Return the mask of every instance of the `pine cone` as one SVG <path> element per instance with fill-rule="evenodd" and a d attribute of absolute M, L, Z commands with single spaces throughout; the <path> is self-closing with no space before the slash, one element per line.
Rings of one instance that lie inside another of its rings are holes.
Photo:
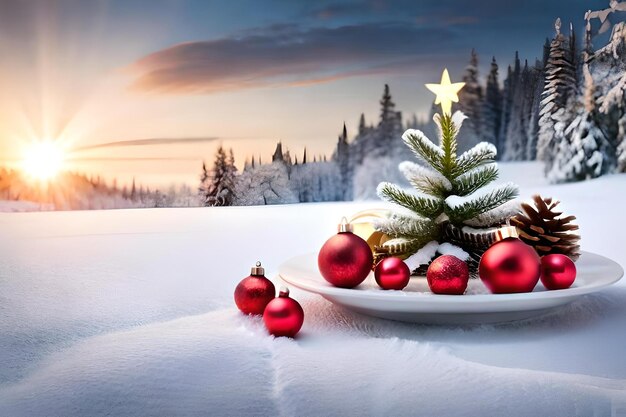
<path fill-rule="evenodd" d="M 579 229 L 578 225 L 570 223 L 577 218 L 573 216 L 561 217 L 562 213 L 554 210 L 560 202 L 549 198 L 543 198 L 538 195 L 533 196 L 534 205 L 523 203 L 521 212 L 511 218 L 511 224 L 517 227 L 519 231 L 520 239 L 534 248 L 540 256 L 551 254 L 563 254 L 575 261 L 580 257 L 579 233 L 573 232 Z"/>

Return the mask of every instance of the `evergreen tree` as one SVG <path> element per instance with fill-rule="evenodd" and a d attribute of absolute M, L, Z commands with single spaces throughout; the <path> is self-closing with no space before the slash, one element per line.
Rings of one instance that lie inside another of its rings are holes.
<path fill-rule="evenodd" d="M 388 155 L 391 149 L 395 137 L 399 136 L 401 126 L 401 122 L 398 114 L 395 110 L 395 103 L 393 102 L 388 84 L 385 84 L 383 96 L 380 101 L 381 109 L 379 126 L 378 127 L 378 137 L 371 136 L 376 139 L 370 141 L 370 146 L 366 146 L 366 152 L 365 156 L 379 157 Z M 400 126 L 397 125 L 400 121 Z"/>
<path fill-rule="evenodd" d="M 535 160 L 537 157 L 537 147 L 539 132 L 540 109 L 541 107 L 542 93 L 544 88 L 545 78 L 544 65 L 539 61 L 537 61 L 534 68 L 531 72 L 529 89 L 532 93 L 532 100 L 530 103 L 530 115 L 528 133 L 528 138 L 526 146 L 525 159 L 528 160 Z"/>
<path fill-rule="evenodd" d="M 365 118 L 364 113 L 361 113 L 360 119 L 359 121 L 358 134 L 360 135 L 364 134 L 367 128 Z"/>
<path fill-rule="evenodd" d="M 511 105 L 511 113 L 506 135 L 506 142 L 504 146 L 502 159 L 507 160 L 522 160 L 526 146 L 527 134 L 527 128 L 528 120 L 526 119 L 527 115 L 525 111 L 526 105 L 526 85 L 528 77 L 528 66 L 526 62 L 519 76 L 516 80 L 515 91 Z"/>
<path fill-rule="evenodd" d="M 227 172 L 229 177 L 233 182 L 237 173 L 237 169 L 235 163 L 234 152 L 232 148 L 229 148 L 229 151 L 227 163 Z"/>
<path fill-rule="evenodd" d="M 462 112 L 456 112 L 453 116 L 436 114 L 434 118 L 439 132 L 440 142 L 438 147 L 418 130 L 407 130 L 403 136 L 404 142 L 423 164 L 404 162 L 399 168 L 417 192 L 410 193 L 398 186 L 388 182 L 380 183 L 378 193 L 381 198 L 409 210 L 411 214 L 400 212 L 392 213 L 389 218 L 376 224 L 376 229 L 392 237 L 378 250 L 405 258 L 410 266 L 415 266 L 416 261 L 425 256 L 429 258 L 435 255 L 434 251 L 427 256 L 420 250 L 451 242 L 450 235 L 446 232 L 451 226 L 459 230 L 466 225 L 476 228 L 484 228 L 502 224 L 515 212 L 516 206 L 507 203 L 518 194 L 517 186 L 510 183 L 499 185 L 491 184 L 498 176 L 497 165 L 493 163 L 496 155 L 495 145 L 483 142 L 458 156 L 456 138 L 465 117 Z M 469 246 L 461 248 L 473 256 L 480 256 L 480 250 Z"/>
<path fill-rule="evenodd" d="M 275 162 L 264 165 L 260 165 L 239 175 L 235 184 L 232 203 L 234 205 L 262 205 L 277 204 L 294 203 L 298 202 L 297 196 L 293 192 L 290 187 L 290 181 L 287 174 L 287 168 L 285 164 L 281 162 Z M 297 167 L 302 168 L 303 164 Z"/>
<path fill-rule="evenodd" d="M 130 193 L 130 197 L 131 201 L 136 202 L 137 202 L 138 198 L 136 185 L 136 181 L 134 177 L 133 177 L 131 189 Z"/>
<path fill-rule="evenodd" d="M 542 60 L 544 69 L 546 67 L 550 56 L 550 53 L 551 43 L 548 37 L 547 39 L 546 37 L 545 42 L 543 48 L 543 58 Z"/>
<path fill-rule="evenodd" d="M 528 151 L 535 148 L 537 134 L 538 132 L 538 116 L 540 96 L 540 91 L 542 91 L 542 70 L 540 66 L 530 67 L 526 61 L 518 79 L 516 79 L 515 93 L 511 104 L 509 124 L 507 128 L 506 139 L 503 152 L 503 159 L 508 160 L 524 160 L 531 159 L 535 156 L 533 151 Z"/>
<path fill-rule="evenodd" d="M 570 98 L 574 95 L 576 83 L 576 69 L 575 64 L 572 60 L 571 43 L 561 32 L 561 19 L 556 19 L 555 24 L 555 36 L 551 43 L 549 56 L 545 71 L 545 83 L 542 97 L 539 124 L 539 134 L 537 148 L 537 158 L 545 163 L 546 173 L 551 170 L 555 154 L 555 150 L 559 147 L 559 143 L 564 140 L 565 128 L 569 123 L 569 117 L 566 111 L 566 107 Z"/>
<path fill-rule="evenodd" d="M 501 145 L 499 142 L 499 134 L 502 115 L 502 104 L 503 98 L 499 83 L 498 66 L 495 57 L 493 57 L 489 74 L 486 81 L 485 98 L 483 114 L 483 122 L 484 137 L 486 141 L 494 144 L 499 153 L 501 150 Z"/>
<path fill-rule="evenodd" d="M 336 149 L 333 158 L 337 165 L 338 166 L 341 180 L 340 187 L 341 200 L 352 200 L 353 182 L 353 177 L 352 166 L 350 158 L 350 146 L 348 142 L 346 124 L 344 123 L 342 132 L 339 136 Z"/>
<path fill-rule="evenodd" d="M 508 126 L 510 122 L 511 110 L 513 99 L 513 88 L 514 84 L 513 75 L 513 71 L 510 64 L 507 69 L 507 76 L 504 81 L 503 90 L 502 109 L 501 116 L 500 129 L 498 133 L 498 138 L 496 143 L 499 145 L 500 149 L 496 149 L 499 151 L 499 155 L 502 155 L 502 152 L 507 141 L 507 136 Z"/>
<path fill-rule="evenodd" d="M 553 182 L 577 181 L 597 177 L 609 171 L 614 164 L 614 158 L 604 134 L 596 122 L 597 115 L 596 96 L 596 91 L 593 79 L 589 70 L 588 64 L 583 64 L 583 70 L 585 85 L 584 101 L 576 106 L 577 116 L 566 130 L 563 138 L 559 143 L 552 168 L 548 173 L 548 178 Z"/>
<path fill-rule="evenodd" d="M 478 61 L 478 56 L 475 50 L 472 49 L 469 63 L 465 70 L 463 79 L 465 86 L 459 94 L 460 108 L 467 116 L 466 128 L 458 139 L 460 151 L 465 151 L 480 142 L 483 134 L 483 126 L 482 111 L 484 107 L 484 96 L 482 87 L 479 80 Z"/>
<path fill-rule="evenodd" d="M 216 154 L 213 168 L 210 177 L 206 182 L 208 186 L 205 187 L 205 192 L 203 199 L 205 206 L 224 206 L 231 205 L 234 197 L 235 180 L 236 168 L 234 164 L 234 156 L 231 148 L 228 157 L 222 145 L 218 147 Z M 206 171 L 206 166 L 202 168 Z"/>
<path fill-rule="evenodd" d="M 210 175 L 206 165 L 206 161 L 203 161 L 202 166 L 202 170 L 200 178 L 200 184 L 198 188 L 198 193 L 202 201 L 206 201 L 209 192 L 210 186 Z"/>
<path fill-rule="evenodd" d="M 574 73 L 577 81 L 580 78 L 578 73 L 582 71 L 582 66 L 580 65 L 580 61 L 578 51 L 578 49 L 575 32 L 572 24 L 570 21 L 569 28 L 569 45 L 568 50 L 569 56 L 569 60 L 572 64 L 575 70 Z M 576 91 L 573 92 L 575 95 Z"/>
<path fill-rule="evenodd" d="M 284 162 L 284 156 L 282 148 L 282 143 L 279 141 L 276 146 L 275 151 L 272 157 L 272 162 Z"/>

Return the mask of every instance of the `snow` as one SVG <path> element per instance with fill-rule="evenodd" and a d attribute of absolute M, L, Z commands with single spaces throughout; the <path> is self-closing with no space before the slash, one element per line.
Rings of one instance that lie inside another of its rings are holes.
<path fill-rule="evenodd" d="M 275 283 L 278 264 L 292 256 L 317 250 L 334 232 L 340 217 L 382 205 L 379 201 L 255 207 L 0 213 L 0 416 L 157 416 L 368 415 L 418 416 L 451 415 L 563 416 L 616 415 L 626 407 L 626 281 L 539 318 L 511 324 L 468 326 L 433 326 L 398 323 L 355 314 L 320 298 L 292 288 L 292 296 L 301 302 L 307 317 L 298 339 L 274 339 L 265 332 L 260 319 L 239 315 L 232 300 L 233 289 L 259 258 Z M 548 185 L 534 174 L 542 169 L 534 163 L 502 164 L 501 177 L 518 182 L 524 199 L 536 193 L 561 199 L 564 212 L 576 215 L 581 228 L 583 249 L 603 254 L 626 266 L 625 237 L 620 222 L 625 200 L 626 175 L 609 175 L 577 184 Z"/>
<path fill-rule="evenodd" d="M 626 90 L 626 72 L 624 74 L 616 85 L 611 88 L 608 92 L 603 98 L 602 103 L 599 110 L 604 113 L 608 113 L 612 107 L 624 107 L 624 94 Z"/>
<path fill-rule="evenodd" d="M 503 219 L 509 218 L 518 212 L 520 207 L 518 200 L 510 200 L 500 206 L 482 213 L 471 219 L 466 220 L 464 223 L 470 226 L 479 227 L 493 226 L 502 223 Z"/>
<path fill-rule="evenodd" d="M 439 246 L 437 250 L 440 254 L 445 255 L 451 255 L 456 257 L 461 260 L 465 261 L 469 259 L 469 254 L 461 248 L 457 246 L 451 244 L 446 241 Z"/>
<path fill-rule="evenodd" d="M 432 260 L 436 253 L 439 247 L 439 243 L 436 241 L 431 241 L 425 245 L 415 253 L 406 259 L 405 262 L 411 271 L 415 270 L 420 266 L 428 263 Z"/>
<path fill-rule="evenodd" d="M 512 182 L 508 182 L 506 183 L 491 183 L 465 196 L 455 196 L 457 195 L 448 196 L 445 201 L 447 206 L 453 209 L 457 209 L 461 208 L 467 204 L 477 201 L 490 195 L 495 195 L 500 192 L 510 188 L 515 190 L 518 186 Z"/>
<path fill-rule="evenodd" d="M 483 155 L 483 159 L 488 159 L 486 158 L 495 159 L 497 152 L 496 148 L 493 144 L 486 142 L 480 142 L 474 146 L 470 149 L 466 151 L 458 157 L 458 162 L 460 166 L 475 158 L 480 155 Z"/>
<path fill-rule="evenodd" d="M 42 204 L 34 202 L 28 201 L 22 201 L 0 200 L 0 212 L 19 212 L 40 211 L 44 211 L 51 210 L 55 207 L 49 204 Z"/>
<path fill-rule="evenodd" d="M 440 147 L 434 144 L 430 139 L 426 137 L 422 131 L 414 129 L 407 129 L 402 136 L 402 138 L 405 144 L 409 145 L 414 138 L 416 142 L 419 142 L 423 147 L 427 148 L 429 152 L 433 154 L 437 154 L 443 157 L 443 152 Z M 420 155 L 415 155 L 419 158 L 422 159 Z"/>
<path fill-rule="evenodd" d="M 436 171 L 409 161 L 405 161 L 400 163 L 398 168 L 402 174 L 406 177 L 409 182 L 417 180 L 421 182 L 427 179 L 429 183 L 434 184 L 448 190 L 452 190 L 452 185 L 448 179 L 443 175 Z"/>

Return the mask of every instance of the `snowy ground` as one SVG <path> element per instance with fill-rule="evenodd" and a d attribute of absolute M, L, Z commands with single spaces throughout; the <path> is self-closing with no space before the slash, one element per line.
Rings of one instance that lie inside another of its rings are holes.
<path fill-rule="evenodd" d="M 22 212 L 41 211 L 45 211 L 52 210 L 54 206 L 47 204 L 42 204 L 34 202 L 26 201 L 18 201 L 0 200 L 0 212 Z"/>
<path fill-rule="evenodd" d="M 307 317 L 300 337 L 295 340 L 268 337 L 259 320 L 239 315 L 232 302 L 233 288 L 259 258 L 271 274 L 286 257 L 317 250 L 332 232 L 339 217 L 381 204 L 366 202 L 244 208 L 131 210 L 0 214 L 0 416 L 70 416 L 343 415 L 417 415 L 598 416 L 626 414 L 626 282 L 578 301 L 545 317 L 515 324 L 454 327 L 403 324 L 361 316 L 294 289 L 293 296 L 302 302 Z M 584 250 L 599 252 L 626 266 L 626 237 L 622 219 L 626 176 L 611 176 L 579 184 L 548 187 L 541 179 L 536 164 L 505 164 L 502 178 L 519 182 L 526 197 L 536 192 L 562 199 L 567 210 L 580 218 Z"/>

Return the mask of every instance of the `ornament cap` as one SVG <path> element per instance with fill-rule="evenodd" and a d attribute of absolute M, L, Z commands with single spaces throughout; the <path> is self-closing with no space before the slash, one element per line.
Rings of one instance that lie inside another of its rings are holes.
<path fill-rule="evenodd" d="M 254 276 L 264 276 L 265 272 L 264 268 L 261 266 L 261 262 L 259 261 L 257 261 L 254 267 L 251 268 L 251 275 Z"/>
<path fill-rule="evenodd" d="M 287 286 L 281 286 L 279 292 L 279 297 L 289 297 L 290 292 Z"/>
<path fill-rule="evenodd" d="M 348 222 L 347 218 L 345 217 L 346 216 L 342 217 L 341 222 L 338 226 L 338 233 L 352 233 L 353 231 L 353 226 L 352 224 Z"/>
<path fill-rule="evenodd" d="M 503 240 L 507 238 L 518 238 L 519 236 L 518 229 L 514 226 L 510 226 L 508 225 L 496 230 L 495 235 L 495 241 L 498 242 Z"/>

